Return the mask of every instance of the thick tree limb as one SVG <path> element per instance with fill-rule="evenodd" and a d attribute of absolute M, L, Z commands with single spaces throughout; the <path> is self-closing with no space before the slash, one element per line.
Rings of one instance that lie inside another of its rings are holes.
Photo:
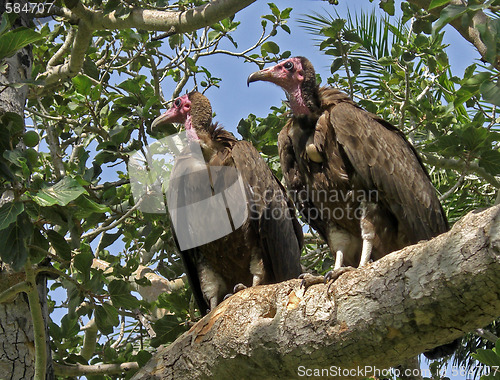
<path fill-rule="evenodd" d="M 45 84 L 50 85 L 78 74 L 82 67 L 88 47 L 92 39 L 93 32 L 97 30 L 114 30 L 130 28 L 157 31 L 166 31 L 170 34 L 190 32 L 215 23 L 236 13 L 254 2 L 256 0 L 215 0 L 203 5 L 184 11 L 169 11 L 147 10 L 132 7 L 128 16 L 122 18 L 116 16 L 116 12 L 106 13 L 100 10 L 90 10 L 78 0 L 65 0 L 67 8 L 64 13 L 71 19 L 78 19 L 78 31 L 72 49 L 69 62 L 53 66 L 48 66 L 46 72 L 41 75 L 45 77 Z"/>
<path fill-rule="evenodd" d="M 176 33 L 181 33 L 190 32 L 217 22 L 238 12 L 254 2 L 256 0 L 215 0 L 206 4 L 184 11 L 169 11 L 147 10 L 139 8 L 132 8 L 130 14 L 126 17 L 120 18 L 116 16 L 115 11 L 106 14 L 102 11 L 94 11 L 87 8 L 79 1 L 66 1 L 66 5 L 75 15 L 86 23 L 94 30 L 136 28 L 145 30 L 166 31 L 172 31 Z"/>
<path fill-rule="evenodd" d="M 472 212 L 455 224 L 451 231 L 428 241 L 395 252 L 364 268 L 343 275 L 329 288 L 325 285 L 315 285 L 304 291 L 297 280 L 246 289 L 229 298 L 169 346 L 160 348 L 151 361 L 135 375 L 132 379 L 198 379 L 210 377 L 222 379 L 293 378 L 298 377 L 298 368 L 352 368 L 368 366 L 383 368 L 395 365 L 426 350 L 448 342 L 474 329 L 484 326 L 500 315 L 500 205 L 481 212 Z"/>

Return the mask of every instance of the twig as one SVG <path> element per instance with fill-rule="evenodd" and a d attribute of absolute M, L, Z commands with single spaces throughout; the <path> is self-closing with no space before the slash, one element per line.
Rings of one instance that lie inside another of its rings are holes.
<path fill-rule="evenodd" d="M 489 341 L 494 344 L 498 341 L 499 337 L 498 337 L 489 331 L 486 330 L 481 328 L 479 328 L 474 331 L 474 332 L 481 337 Z"/>
<path fill-rule="evenodd" d="M 65 365 L 54 363 L 54 371 L 56 375 L 64 377 L 70 377 L 86 375 L 108 375 L 119 374 L 128 372 L 132 370 L 136 370 L 140 367 L 137 362 L 126 362 L 128 363 L 112 364 L 83 365 L 79 364 Z"/>
<path fill-rule="evenodd" d="M 142 197 L 134 206 L 127 211 L 124 215 L 114 222 L 106 226 L 102 226 L 88 233 L 81 236 L 81 240 L 86 239 L 92 240 L 98 235 L 106 231 L 114 228 L 120 224 L 127 218 L 136 210 L 137 210 L 142 202 Z"/>
<path fill-rule="evenodd" d="M 466 162 L 453 159 L 443 158 L 438 157 L 431 154 L 422 153 L 423 160 L 431 165 L 433 165 L 445 169 L 454 169 L 458 171 L 464 171 L 468 167 L 469 172 L 472 172 L 483 178 L 493 186 L 498 189 L 500 188 L 500 184 L 496 178 L 491 174 L 487 172 L 484 168 L 480 166 L 475 162 L 471 162 L 467 164 Z"/>
<path fill-rule="evenodd" d="M 447 191 L 439 197 L 439 199 L 441 202 L 443 201 L 456 191 L 463 183 L 468 170 L 466 169 L 462 171 L 460 176 L 456 183 Z"/>
<path fill-rule="evenodd" d="M 9 302 L 15 298 L 19 293 L 24 292 L 26 293 L 31 289 L 29 284 L 25 281 L 18 283 L 10 287 L 1 293 L 0 294 L 0 304 Z"/>
<path fill-rule="evenodd" d="M 46 347 L 45 325 L 42 313 L 38 291 L 36 284 L 36 279 L 34 270 L 28 257 L 25 265 L 26 281 L 29 288 L 27 295 L 33 323 L 35 354 L 35 371 L 34 380 L 45 380 L 47 356 Z"/>

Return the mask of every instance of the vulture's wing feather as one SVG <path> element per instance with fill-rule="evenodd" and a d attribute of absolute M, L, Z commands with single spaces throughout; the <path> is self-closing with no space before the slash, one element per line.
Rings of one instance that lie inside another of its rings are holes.
<path fill-rule="evenodd" d="M 264 265 L 271 281 L 277 282 L 297 277 L 301 273 L 300 260 L 300 251 L 302 243 L 302 231 L 295 217 L 295 212 L 281 184 L 271 171 L 254 146 L 246 141 L 238 141 L 232 149 L 232 155 L 236 168 L 241 175 L 243 181 L 248 188 L 247 194 L 251 197 L 250 201 L 252 217 L 258 219 L 253 222 L 262 244 Z"/>
<path fill-rule="evenodd" d="M 400 131 L 390 124 L 349 102 L 342 102 L 332 108 L 330 113 L 323 114 L 318 121 L 318 128 L 327 128 L 321 124 L 330 123 L 334 130 L 336 139 L 340 145 L 355 173 L 352 180 L 360 180 L 365 189 L 375 189 L 379 192 L 378 199 L 395 215 L 411 242 L 430 238 L 447 230 L 447 223 L 441 206 L 427 172 L 415 150 Z"/>
<path fill-rule="evenodd" d="M 306 222 L 316 230 L 325 241 L 327 241 L 327 231 L 326 224 L 314 212 L 315 217 L 311 217 L 311 212 L 315 207 L 309 197 L 309 192 L 307 189 L 305 176 L 300 169 L 298 162 L 289 133 L 289 129 L 292 125 L 290 120 L 278 135 L 278 145 L 282 172 L 290 194 L 299 212 Z"/>

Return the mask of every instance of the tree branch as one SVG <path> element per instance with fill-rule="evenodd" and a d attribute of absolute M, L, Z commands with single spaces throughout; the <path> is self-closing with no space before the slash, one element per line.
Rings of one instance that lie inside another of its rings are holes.
<path fill-rule="evenodd" d="M 66 5 L 77 17 L 83 20 L 94 30 L 99 30 L 136 28 L 146 30 L 171 32 L 172 33 L 184 33 L 191 32 L 206 26 L 211 25 L 240 11 L 256 0 L 215 0 L 203 5 L 184 11 L 170 11 L 148 10 L 132 7 L 129 15 L 123 18 L 117 17 L 115 11 L 105 14 L 102 10 L 94 11 L 89 9 L 82 4 L 79 0 L 73 1 L 66 0 Z"/>
<path fill-rule="evenodd" d="M 487 47 L 481 39 L 480 33 L 477 27 L 479 25 L 486 25 L 490 31 L 494 35 L 496 34 L 492 27 L 488 16 L 481 10 L 475 12 L 471 18 L 470 23 L 463 22 L 464 18 L 462 17 L 458 17 L 450 22 L 450 25 L 455 29 L 468 41 L 475 46 L 478 51 L 483 58 L 486 58 L 487 54 Z M 435 16 L 439 17 L 444 6 L 439 7 L 428 10 L 431 0 L 408 0 L 409 3 L 417 6 Z M 461 5 L 464 3 L 460 0 L 451 0 L 449 4 Z M 497 56 L 497 59 L 495 63 L 495 68 L 500 69 L 500 56 Z"/>
<path fill-rule="evenodd" d="M 361 269 L 344 274 L 330 287 L 321 284 L 312 286 L 306 290 L 300 287 L 300 280 L 292 280 L 278 284 L 254 287 L 241 291 L 225 301 L 169 346 L 161 347 L 147 365 L 134 376 L 135 380 L 157 378 L 196 379 L 212 377 L 248 379 L 261 378 L 297 378 L 299 368 L 338 368 L 343 369 L 370 366 L 385 368 L 395 365 L 422 352 L 455 339 L 472 330 L 485 326 L 497 317 L 500 309 L 500 205 L 481 212 L 472 212 L 455 224 L 452 230 L 433 239 L 393 253 Z M 345 379 L 351 377 L 342 375 L 337 377 Z"/>
<path fill-rule="evenodd" d="M 479 166 L 477 162 L 470 162 L 468 163 L 454 159 L 448 158 L 441 158 L 434 155 L 425 153 L 421 153 L 424 161 L 429 164 L 443 169 L 452 169 L 456 170 L 460 172 L 470 172 L 474 173 L 488 182 L 497 189 L 500 188 L 500 184 L 497 179 L 493 175 L 486 171 L 483 167 Z"/>
<path fill-rule="evenodd" d="M 38 291 L 36 284 L 36 279 L 34 270 L 29 259 L 25 263 L 26 281 L 30 288 L 27 293 L 33 324 L 35 353 L 35 369 L 34 380 L 45 380 L 47 361 L 45 326 Z"/>
<path fill-rule="evenodd" d="M 18 283 L 8 288 L 4 291 L 0 293 L 0 304 L 3 303 L 11 302 L 16 298 L 19 293 L 23 292 L 27 293 L 31 289 L 30 284 L 29 284 L 25 281 Z"/>
<path fill-rule="evenodd" d="M 131 370 L 139 368 L 138 362 L 127 362 L 129 363 L 113 364 L 80 365 L 82 364 L 63 365 L 54 363 L 55 374 L 59 376 L 69 377 L 87 375 L 109 375 L 125 373 Z"/>
<path fill-rule="evenodd" d="M 63 12 L 73 20 L 73 15 L 79 19 L 78 28 L 71 52 L 69 62 L 54 66 L 48 65 L 46 72 L 40 75 L 45 76 L 45 84 L 50 85 L 78 74 L 82 67 L 94 30 L 115 30 L 133 28 L 154 31 L 167 31 L 171 35 L 177 33 L 187 33 L 215 23 L 236 13 L 254 2 L 256 0 L 215 0 L 203 5 L 184 11 L 170 11 L 148 10 L 133 7 L 127 17 L 116 17 L 116 11 L 107 14 L 100 10 L 90 10 L 78 0 L 65 0 L 68 9 Z M 60 60 L 69 43 L 69 37 L 56 56 Z"/>

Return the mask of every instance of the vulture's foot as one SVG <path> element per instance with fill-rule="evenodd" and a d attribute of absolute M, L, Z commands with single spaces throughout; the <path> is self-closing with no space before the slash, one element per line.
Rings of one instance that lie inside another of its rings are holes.
<path fill-rule="evenodd" d="M 247 286 L 243 285 L 245 284 L 239 283 L 235 285 L 233 289 L 233 294 L 245 289 L 247 289 Z"/>
<path fill-rule="evenodd" d="M 345 267 L 342 267 L 334 269 L 330 271 L 324 276 L 324 280 L 325 284 L 329 282 L 330 282 L 329 287 L 343 274 L 350 271 L 356 270 L 356 268 L 349 266 Z"/>
<path fill-rule="evenodd" d="M 311 273 L 302 273 L 298 278 L 303 280 L 302 281 L 300 285 L 300 288 L 304 287 L 306 289 L 313 285 L 326 282 L 325 281 L 325 277 L 324 276 L 309 274 Z"/>
<path fill-rule="evenodd" d="M 224 296 L 223 300 L 225 300 L 236 293 L 242 290 L 247 289 L 247 288 L 248 287 L 241 283 L 239 283 L 234 286 L 233 291 L 232 293 L 229 293 Z"/>

